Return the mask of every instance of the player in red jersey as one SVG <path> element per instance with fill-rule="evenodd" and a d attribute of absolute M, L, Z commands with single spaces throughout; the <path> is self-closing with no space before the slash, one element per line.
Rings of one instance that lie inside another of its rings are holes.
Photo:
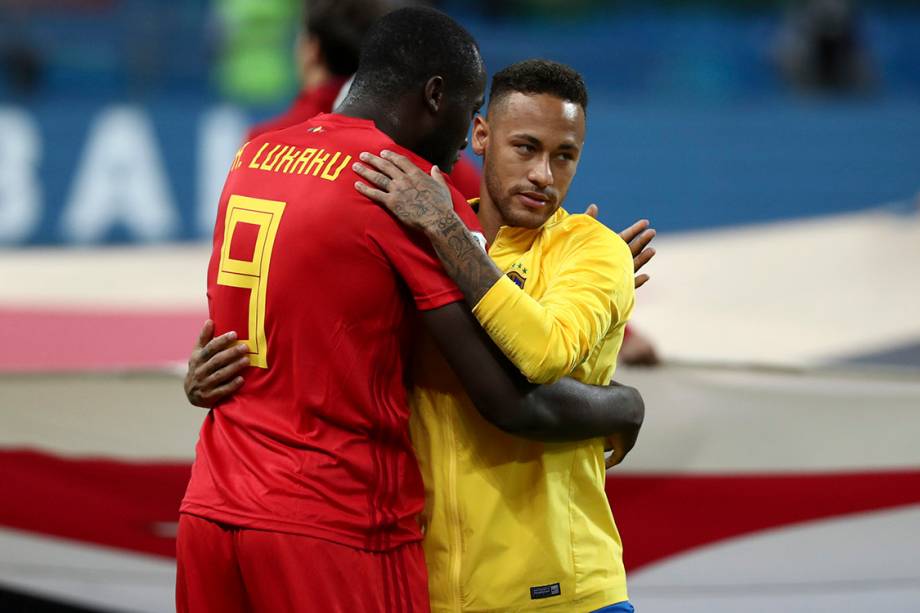
<path fill-rule="evenodd" d="M 285 112 L 249 128 L 247 142 L 267 132 L 280 130 L 303 122 L 318 114 L 332 112 L 336 101 L 357 69 L 361 41 L 372 24 L 394 8 L 395 0 L 309 0 L 305 5 L 306 18 L 303 31 L 298 38 L 297 57 L 303 89 Z M 469 158 L 462 156 L 450 173 L 453 184 L 468 200 L 479 196 L 479 171 Z"/>
<path fill-rule="evenodd" d="M 248 384 L 209 413 L 202 427 L 190 482 L 182 504 L 177 547 L 177 606 L 180 611 L 314 610 L 319 611 L 428 611 L 427 581 L 416 518 L 425 503 L 421 479 L 408 437 L 405 365 L 416 320 L 425 324 L 485 418 L 506 431 L 555 440 L 569 440 L 617 430 L 623 422 L 615 409 L 642 401 L 631 387 L 592 388 L 567 380 L 537 389 L 525 385 L 484 334 L 423 236 L 404 229 L 388 213 L 357 194 L 351 164 L 361 150 L 384 148 L 399 152 L 426 169 L 434 162 L 448 170 L 464 143 L 471 118 L 482 102 L 485 76 L 475 40 L 453 20 L 431 9 L 405 9 L 382 18 L 366 37 L 355 82 L 338 115 L 321 115 L 305 123 L 254 139 L 237 153 L 221 198 L 208 277 L 209 306 L 217 331 L 244 330 Z M 458 214 L 476 231 L 476 218 L 459 194 L 454 194 Z"/>

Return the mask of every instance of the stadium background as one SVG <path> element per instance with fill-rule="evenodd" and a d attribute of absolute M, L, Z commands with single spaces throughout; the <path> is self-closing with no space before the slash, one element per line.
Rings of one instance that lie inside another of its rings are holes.
<path fill-rule="evenodd" d="M 651 283 L 640 291 L 634 321 L 655 341 L 666 363 L 653 370 L 622 369 L 619 377 L 643 390 L 649 410 L 638 448 L 608 479 L 608 488 L 625 544 L 632 598 L 642 611 L 920 611 L 920 447 L 920 204 L 920 7 L 911 2 L 862 3 L 840 52 L 852 62 L 829 80 L 807 73 L 807 58 L 797 55 L 809 17 L 778 2 L 627 2 L 495 1 L 442 4 L 473 31 L 491 71 L 520 59 L 544 55 L 582 70 L 590 89 L 588 145 L 568 202 L 573 211 L 598 201 L 604 222 L 616 228 L 645 216 L 660 230 Z M 41 602 L 102 610 L 160 611 L 170 609 L 175 508 L 187 475 L 201 413 L 183 404 L 178 373 L 205 314 L 204 276 L 214 205 L 230 159 L 249 123 L 283 108 L 296 91 L 291 50 L 299 3 L 295 0 L 6 0 L 0 4 L 0 305 L 0 469 L 0 609 L 25 611 Z"/>

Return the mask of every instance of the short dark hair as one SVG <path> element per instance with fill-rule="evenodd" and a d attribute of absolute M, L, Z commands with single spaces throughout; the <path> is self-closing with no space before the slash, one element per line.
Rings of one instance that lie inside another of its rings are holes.
<path fill-rule="evenodd" d="M 446 88 L 451 91 L 461 91 L 476 84 L 483 68 L 478 45 L 473 37 L 464 27 L 442 12 L 427 7 L 407 7 L 392 12 L 380 19 L 371 27 L 362 45 L 353 91 L 361 90 L 388 97 L 399 95 L 437 75 L 444 77 Z"/>
<path fill-rule="evenodd" d="M 361 44 L 370 27 L 380 18 L 395 7 L 397 3 L 386 0 L 309 0 L 306 4 L 305 32 L 317 39 L 327 67 L 332 74 L 343 76 L 349 76 L 355 73 L 358 67 Z"/>
<path fill-rule="evenodd" d="M 544 59 L 530 59 L 513 64 L 496 73 L 492 80 L 489 104 L 489 108 L 508 94 L 516 92 L 527 94 L 548 94 L 573 103 L 580 105 L 586 114 L 588 99 L 587 89 L 582 77 L 577 71 L 567 65 Z"/>

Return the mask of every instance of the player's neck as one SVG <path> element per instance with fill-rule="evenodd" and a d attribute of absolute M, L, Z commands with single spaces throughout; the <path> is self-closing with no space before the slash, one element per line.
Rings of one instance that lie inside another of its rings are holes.
<path fill-rule="evenodd" d="M 483 229 L 483 233 L 489 244 L 493 243 L 501 226 L 505 224 L 500 211 L 489 195 L 487 190 L 483 184 L 480 191 L 480 196 L 479 207 L 477 211 L 477 216 L 481 226 Z"/>
<path fill-rule="evenodd" d="M 401 112 L 399 105 L 384 105 L 373 99 L 360 97 L 352 97 L 350 94 L 335 112 L 345 116 L 373 121 L 377 129 L 384 133 L 397 144 L 414 152 L 419 143 L 420 130 L 417 129 L 411 118 L 411 113 Z"/>

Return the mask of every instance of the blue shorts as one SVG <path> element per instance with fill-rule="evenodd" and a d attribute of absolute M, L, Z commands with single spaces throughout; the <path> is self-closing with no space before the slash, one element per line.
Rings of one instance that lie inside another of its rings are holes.
<path fill-rule="evenodd" d="M 592 612 L 595 613 L 635 613 L 635 609 L 629 601 L 625 601 L 607 606 Z"/>

